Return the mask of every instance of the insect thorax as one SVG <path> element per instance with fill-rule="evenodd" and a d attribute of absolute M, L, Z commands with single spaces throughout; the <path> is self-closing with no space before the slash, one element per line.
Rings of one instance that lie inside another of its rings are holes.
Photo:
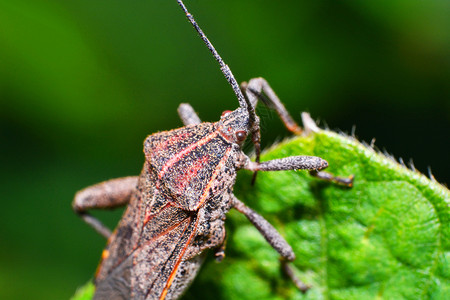
<path fill-rule="evenodd" d="M 166 132 L 162 132 L 149 136 L 144 143 L 144 150 L 149 170 L 156 178 L 156 187 L 164 194 L 171 198 L 181 208 L 191 211 L 197 211 L 209 198 L 225 193 L 233 186 L 236 174 L 236 163 L 240 150 L 239 146 L 226 140 L 218 129 L 218 123 L 203 123 L 198 125 L 185 127 Z"/>

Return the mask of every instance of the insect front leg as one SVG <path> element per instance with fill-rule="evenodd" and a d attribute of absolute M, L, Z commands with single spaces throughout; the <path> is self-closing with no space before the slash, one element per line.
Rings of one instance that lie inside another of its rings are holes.
<path fill-rule="evenodd" d="M 252 171 L 272 171 L 295 170 L 320 170 L 326 168 L 328 165 L 327 161 L 319 157 L 311 156 L 293 156 L 261 162 L 252 162 L 245 154 L 241 154 L 245 157 L 241 160 L 244 161 L 242 168 Z"/>
<path fill-rule="evenodd" d="M 271 87 L 265 79 L 260 77 L 251 79 L 248 83 L 244 82 L 240 85 L 253 107 L 255 107 L 259 99 L 267 106 L 275 110 L 288 130 L 296 134 L 301 134 L 303 131 L 301 127 L 296 123 Z M 346 186 L 351 187 L 353 183 L 353 175 L 346 178 L 337 177 L 331 174 L 324 172 L 319 172 L 314 170 L 309 173 L 313 176 L 327 181 L 331 181 Z M 256 161 L 259 162 L 259 149 L 255 149 L 256 151 L 257 157 Z M 257 131 L 255 139 L 259 142 L 259 131 Z M 253 179 L 254 182 L 256 175 L 256 172 Z M 254 146 L 259 148 L 259 144 Z M 302 168 L 306 170 L 310 168 Z M 305 129 L 307 126 L 305 123 Z"/>
<path fill-rule="evenodd" d="M 185 126 L 190 125 L 196 125 L 201 123 L 200 119 L 191 105 L 186 103 L 181 103 L 178 108 L 178 113 L 182 121 Z"/>
<path fill-rule="evenodd" d="M 244 155 L 246 157 L 246 161 L 243 168 L 256 172 L 257 171 L 271 171 L 294 170 L 310 170 L 311 175 L 320 179 L 333 182 L 350 187 L 353 185 L 353 180 L 354 176 L 352 175 L 347 178 L 337 177 L 331 174 L 326 172 L 320 171 L 328 167 L 328 163 L 323 159 L 318 157 L 312 156 L 294 156 L 262 162 L 252 162 L 249 158 Z"/>
<path fill-rule="evenodd" d="M 102 223 L 97 219 L 89 214 L 86 210 L 93 209 L 110 209 L 126 205 L 129 201 L 131 196 L 136 189 L 139 176 L 134 176 L 132 177 L 125 177 L 106 181 L 86 188 L 76 193 L 75 197 L 72 203 L 73 210 L 88 224 L 94 228 L 97 232 L 107 238 L 111 236 L 111 231 Z"/>
<path fill-rule="evenodd" d="M 331 174 L 327 172 L 323 172 L 315 170 L 313 170 L 308 173 L 313 176 L 323 180 L 328 181 L 334 182 L 348 187 L 352 187 L 353 183 L 354 175 L 350 175 L 350 176 L 346 178 L 344 177 L 338 177 Z"/>
<path fill-rule="evenodd" d="M 233 207 L 240 212 L 245 215 L 250 222 L 254 225 L 266 240 L 281 256 L 281 266 L 286 275 L 288 275 L 297 287 L 297 288 L 303 292 L 306 292 L 310 287 L 304 283 L 299 279 L 295 275 L 293 270 L 289 263 L 295 260 L 295 255 L 291 246 L 287 242 L 269 222 L 256 212 L 247 206 L 238 199 L 233 195 Z"/>
<path fill-rule="evenodd" d="M 246 96 L 249 100 L 253 107 L 255 107 L 259 99 L 267 106 L 275 110 L 288 130 L 296 134 L 302 133 L 302 128 L 296 123 L 273 90 L 268 83 L 264 78 L 259 77 L 251 79 L 248 83 L 246 82 L 241 83 L 241 89 L 245 92 Z"/>

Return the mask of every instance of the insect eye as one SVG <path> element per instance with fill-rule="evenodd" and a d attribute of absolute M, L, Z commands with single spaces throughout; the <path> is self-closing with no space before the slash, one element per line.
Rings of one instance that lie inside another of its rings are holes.
<path fill-rule="evenodd" d="M 240 130 L 242 131 L 237 131 L 236 134 L 236 138 L 238 142 L 242 142 L 246 139 L 247 135 L 246 131 L 244 131 Z"/>
<path fill-rule="evenodd" d="M 231 111 L 230 110 L 226 110 L 224 111 L 223 111 L 221 116 L 223 117 L 225 115 L 229 113 L 231 113 Z"/>

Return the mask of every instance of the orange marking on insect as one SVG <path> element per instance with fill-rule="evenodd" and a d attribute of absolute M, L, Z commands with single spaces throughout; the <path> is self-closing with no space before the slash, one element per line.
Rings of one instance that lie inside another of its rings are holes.
<path fill-rule="evenodd" d="M 209 190 L 212 186 L 213 185 L 218 174 L 220 173 L 226 162 L 229 157 L 232 147 L 228 148 L 224 154 L 224 155 L 216 167 L 216 168 L 210 180 L 205 188 L 203 193 L 198 204 L 195 209 L 199 209 L 205 201 L 206 199 L 209 195 Z"/>
<path fill-rule="evenodd" d="M 104 249 L 102 253 L 102 258 L 103 260 L 108 258 L 110 254 L 110 252 L 106 249 Z"/>
<path fill-rule="evenodd" d="M 223 111 L 221 116 L 223 117 L 225 115 L 232 112 L 231 110 L 226 110 L 224 111 Z"/>
<path fill-rule="evenodd" d="M 162 232 L 161 232 L 145 243 L 141 246 L 145 246 L 148 245 L 152 243 L 156 240 L 170 232 L 187 222 L 187 218 L 177 223 L 176 223 Z M 189 224 L 186 224 L 186 228 L 182 231 L 184 232 L 187 228 Z"/>
<path fill-rule="evenodd" d="M 186 251 L 189 244 L 193 237 L 196 232 L 197 227 L 199 219 L 197 216 L 196 219 L 195 225 L 185 245 L 178 258 L 173 270 L 169 277 L 165 287 L 164 288 L 161 294 L 160 299 L 160 300 L 164 300 L 172 283 L 176 276 L 175 276 L 180 264 L 184 254 Z"/>
<path fill-rule="evenodd" d="M 109 257 L 110 253 L 107 249 L 104 249 L 101 256 L 101 262 L 102 262 Z M 100 272 L 102 267 L 102 263 L 100 263 L 97 267 L 95 274 L 95 277 L 97 277 Z"/>
<path fill-rule="evenodd" d="M 186 148 L 175 155 L 170 159 L 167 162 L 162 168 L 159 174 L 158 173 L 158 178 L 161 179 L 169 168 L 175 163 L 188 153 L 195 149 L 196 148 L 205 144 L 208 142 L 213 138 L 218 135 L 218 131 L 217 130 L 212 133 L 208 135 L 196 142 L 187 147 Z"/>

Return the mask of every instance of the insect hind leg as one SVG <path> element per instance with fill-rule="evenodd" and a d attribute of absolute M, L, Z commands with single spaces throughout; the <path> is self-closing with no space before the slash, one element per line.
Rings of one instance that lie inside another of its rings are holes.
<path fill-rule="evenodd" d="M 88 213 L 88 210 L 93 209 L 111 209 L 126 205 L 129 201 L 136 188 L 138 181 L 138 176 L 129 176 L 131 177 L 126 177 L 109 180 L 86 188 L 76 193 L 75 197 L 72 203 L 72 208 L 84 221 L 92 227 L 100 234 L 107 238 L 111 237 L 111 231 L 102 223 L 97 219 Z"/>
<path fill-rule="evenodd" d="M 186 103 L 181 103 L 178 108 L 178 113 L 182 121 L 185 126 L 190 125 L 196 125 L 201 123 L 200 119 L 191 105 Z"/>

